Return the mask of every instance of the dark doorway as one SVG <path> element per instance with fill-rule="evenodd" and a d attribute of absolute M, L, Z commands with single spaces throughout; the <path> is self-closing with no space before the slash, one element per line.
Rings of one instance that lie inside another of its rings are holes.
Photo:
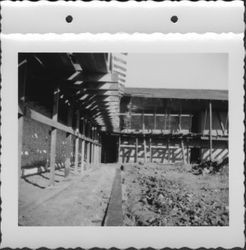
<path fill-rule="evenodd" d="M 194 115 L 193 113 L 192 122 L 191 132 L 196 133 L 200 132 L 199 131 L 199 113 L 195 113 Z"/>
<path fill-rule="evenodd" d="M 200 161 L 200 148 L 196 147 L 192 147 L 194 148 L 191 148 L 190 163 L 196 163 Z"/>
<path fill-rule="evenodd" d="M 105 163 L 115 163 L 117 162 L 118 150 L 118 138 L 117 136 L 113 136 L 104 134 L 102 136 L 102 162 Z"/>

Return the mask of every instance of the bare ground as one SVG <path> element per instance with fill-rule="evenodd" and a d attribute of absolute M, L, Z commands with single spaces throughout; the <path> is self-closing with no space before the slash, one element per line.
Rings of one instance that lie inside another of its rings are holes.
<path fill-rule="evenodd" d="M 82 177 L 76 177 L 65 180 L 59 180 L 59 175 L 57 178 L 58 182 L 53 188 L 47 188 L 47 178 L 42 178 L 39 176 L 34 176 L 28 179 L 29 182 L 22 180 L 19 197 L 19 225 L 26 226 L 100 226 L 102 222 L 109 199 L 115 174 L 116 165 L 112 165 L 103 165 L 100 167 L 89 171 Z M 38 185 L 30 184 L 32 182 Z"/>
<path fill-rule="evenodd" d="M 124 221 L 124 225 L 129 226 L 229 226 L 229 200 L 228 171 L 228 165 L 222 171 L 213 175 L 209 174 L 205 175 L 194 175 L 189 171 L 191 166 L 176 165 L 151 164 L 141 165 L 126 165 L 122 174 L 123 207 Z"/>

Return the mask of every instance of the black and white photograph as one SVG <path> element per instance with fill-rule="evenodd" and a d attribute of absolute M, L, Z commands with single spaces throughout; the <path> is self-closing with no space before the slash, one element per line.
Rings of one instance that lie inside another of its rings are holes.
<path fill-rule="evenodd" d="M 18 131 L 19 163 L 18 198 L 18 226 L 124 226 L 135 227 L 202 226 L 225 227 L 230 225 L 229 208 L 229 163 L 228 66 L 228 53 L 131 53 L 125 52 L 70 53 L 42 52 L 18 53 Z"/>
<path fill-rule="evenodd" d="M 243 2 L 191 2 L 187 1 L 175 2 L 132 1 L 128 3 L 95 1 L 88 3 L 79 1 L 52 3 L 45 1 L 34 3 L 1 2 L 1 183 L 1 233 L 0 246 L 4 248 L 73 248 L 134 249 L 222 248 L 228 249 L 245 246 L 244 165 L 245 158 L 244 147 L 245 118 L 244 103 L 244 10 Z"/>

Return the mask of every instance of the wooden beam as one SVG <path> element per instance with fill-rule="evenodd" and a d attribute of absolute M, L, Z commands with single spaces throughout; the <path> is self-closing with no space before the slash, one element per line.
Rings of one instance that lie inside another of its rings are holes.
<path fill-rule="evenodd" d="M 50 185 L 54 185 L 55 183 L 55 173 L 56 155 L 56 146 L 57 132 L 57 128 L 53 127 L 52 126 L 51 133 L 51 137 L 50 156 Z M 55 122 L 59 121 L 58 120 L 58 108 L 59 100 L 60 90 L 57 86 L 54 90 L 53 97 L 53 103 L 52 120 Z"/>
<path fill-rule="evenodd" d="M 164 114 L 157 114 L 156 112 L 155 116 L 158 117 L 165 117 L 168 115 Z M 181 117 L 192 117 L 192 114 L 182 114 L 181 113 Z M 132 113 L 132 116 L 143 116 L 143 113 Z M 127 112 L 125 113 L 118 113 L 118 115 L 123 116 L 127 116 L 130 114 Z M 180 114 L 169 114 L 170 117 L 179 117 L 180 115 Z M 145 118 L 147 116 L 153 117 L 153 114 L 148 113 L 144 113 Z"/>
<path fill-rule="evenodd" d="M 76 81 L 78 81 L 77 85 L 78 84 L 79 86 L 79 81 L 81 85 L 86 82 L 101 82 L 114 83 L 118 83 L 118 78 L 117 74 L 113 73 L 108 73 L 104 74 L 98 73 L 88 73 L 84 74 L 81 74 L 76 77 Z M 65 82 L 70 83 L 74 83 L 74 80 L 69 80 L 69 79 Z"/>
<path fill-rule="evenodd" d="M 209 149 L 210 159 L 211 163 L 213 159 L 212 156 L 212 146 L 213 148 L 212 141 L 212 102 L 210 99 L 209 104 Z"/>

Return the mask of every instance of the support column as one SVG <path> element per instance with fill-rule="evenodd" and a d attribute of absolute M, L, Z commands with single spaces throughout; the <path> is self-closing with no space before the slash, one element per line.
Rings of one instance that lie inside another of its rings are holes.
<path fill-rule="evenodd" d="M 22 176 L 21 161 L 22 157 L 22 153 L 23 137 L 23 129 L 24 119 L 23 114 L 18 114 L 18 172 L 19 180 Z"/>
<path fill-rule="evenodd" d="M 152 143 L 151 145 L 152 141 L 150 137 L 149 141 L 149 145 L 150 157 L 150 163 L 152 163 Z"/>
<path fill-rule="evenodd" d="M 138 138 L 136 137 L 135 151 L 135 162 L 138 163 Z"/>
<path fill-rule="evenodd" d="M 181 146 L 183 159 L 183 163 L 186 164 L 185 154 L 184 143 L 182 138 L 181 140 Z"/>
<path fill-rule="evenodd" d="M 75 143 L 75 161 L 74 165 L 75 169 L 75 173 L 79 172 L 78 171 L 78 166 L 79 150 L 79 137 L 76 136 Z M 76 133 L 79 133 L 79 128 L 80 118 L 80 114 L 79 110 L 77 110 L 76 115 Z"/>
<path fill-rule="evenodd" d="M 27 67 L 27 60 L 25 60 L 24 64 L 19 64 L 18 71 L 23 70 L 23 75 L 24 75 L 22 84 L 19 85 L 21 86 L 19 89 L 19 98 L 18 117 L 18 173 L 19 181 L 22 176 L 22 167 L 21 169 L 22 163 L 21 164 L 22 159 L 22 155 L 23 139 L 23 129 L 24 121 L 25 109 L 26 95 L 26 91 L 27 73 L 28 68 Z M 24 67 L 23 69 L 20 67 Z M 18 184 L 19 187 L 19 182 Z"/>
<path fill-rule="evenodd" d="M 84 170 L 84 162 L 85 146 L 85 141 L 86 140 L 82 139 L 81 148 L 81 175 L 83 174 Z M 83 128 L 81 129 L 83 129 L 82 133 L 84 137 L 85 135 L 85 120 L 83 119 L 82 125 L 83 123 Z"/>
<path fill-rule="evenodd" d="M 71 162 L 70 158 L 71 154 L 70 155 L 71 151 L 72 139 L 72 135 L 70 134 L 68 134 L 68 138 L 69 144 L 67 147 L 67 153 L 65 163 L 64 173 L 64 177 L 67 177 L 69 174 Z M 69 105 L 68 117 L 67 115 L 68 126 L 71 127 L 72 127 L 73 108 L 73 107 L 72 103 L 70 107 Z"/>
<path fill-rule="evenodd" d="M 168 159 L 167 160 L 169 164 L 170 162 L 170 156 L 169 143 L 169 138 L 167 141 L 167 147 L 168 155 Z"/>
<path fill-rule="evenodd" d="M 121 163 L 120 153 L 121 151 L 121 137 L 119 134 L 118 143 L 118 163 Z"/>
<path fill-rule="evenodd" d="M 144 153 L 144 163 L 146 163 L 146 139 L 144 135 L 143 139 Z"/>
<path fill-rule="evenodd" d="M 85 151 L 84 153 L 85 149 L 85 141 L 86 140 L 82 139 L 81 148 L 81 176 L 83 174 L 84 170 L 84 155 Z"/>
<path fill-rule="evenodd" d="M 209 101 L 209 145 L 210 161 L 214 160 L 212 158 L 212 103 L 213 102 Z"/>
<path fill-rule="evenodd" d="M 91 161 L 90 157 L 90 153 L 91 147 L 89 140 L 87 143 L 87 164 L 89 168 L 91 162 L 90 159 Z"/>
<path fill-rule="evenodd" d="M 202 132 L 204 136 L 205 133 L 206 126 L 207 120 L 207 109 L 205 109 L 204 118 L 204 122 L 203 131 Z"/>
<path fill-rule="evenodd" d="M 187 164 L 191 163 L 190 162 L 189 148 L 188 138 L 187 141 Z"/>
<path fill-rule="evenodd" d="M 51 138 L 50 157 L 50 185 L 54 185 L 55 183 L 55 169 L 56 151 L 56 145 L 57 133 L 57 129 L 55 128 L 51 128 Z M 60 90 L 57 86 L 54 90 L 53 97 L 53 104 L 52 119 L 55 121 L 59 120 L 58 119 L 58 110 L 59 96 Z"/>

